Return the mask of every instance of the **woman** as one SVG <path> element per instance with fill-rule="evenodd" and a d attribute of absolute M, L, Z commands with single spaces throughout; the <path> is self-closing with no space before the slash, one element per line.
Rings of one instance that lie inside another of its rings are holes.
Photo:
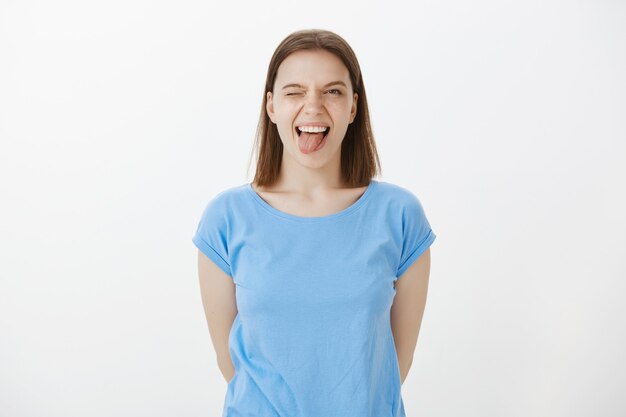
<path fill-rule="evenodd" d="M 400 388 L 410 368 L 425 304 L 430 266 L 430 246 L 436 237 L 415 194 L 399 186 L 373 179 L 380 166 L 370 125 L 365 90 L 359 64 L 350 46 L 337 34 L 324 30 L 301 30 L 290 35 L 280 43 L 270 61 L 258 133 L 261 141 L 254 181 L 222 191 L 210 201 L 204 211 L 193 240 L 198 249 L 198 263 L 202 298 L 219 368 L 228 382 L 223 416 L 327 417 L 332 416 L 405 416 Z"/>

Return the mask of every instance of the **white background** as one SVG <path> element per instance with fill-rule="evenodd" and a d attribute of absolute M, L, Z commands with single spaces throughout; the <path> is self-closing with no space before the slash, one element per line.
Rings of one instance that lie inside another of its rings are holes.
<path fill-rule="evenodd" d="M 249 165 L 268 63 L 279 41 L 297 29 L 322 28 L 336 32 L 350 42 L 360 61 L 383 171 L 379 179 L 407 187 L 419 197 L 438 237 L 432 248 L 430 292 L 413 365 L 402 388 L 407 416 L 550 416 L 625 416 L 626 351 L 626 220 L 626 2 L 614 0 L 550 1 L 295 2 L 125 1 L 1 1 L 0 8 L 0 416 L 220 416 L 226 383 L 217 366 L 201 304 L 196 265 L 197 251 L 191 240 L 205 204 L 219 191 L 252 180 L 255 160 Z"/>

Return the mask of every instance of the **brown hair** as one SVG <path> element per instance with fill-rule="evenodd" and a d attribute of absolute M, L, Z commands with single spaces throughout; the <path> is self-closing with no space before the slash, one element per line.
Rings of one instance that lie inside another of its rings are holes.
<path fill-rule="evenodd" d="M 360 67 L 355 54 L 350 46 L 342 37 L 328 30 L 308 29 L 294 32 L 286 37 L 277 47 L 269 63 L 259 122 L 257 126 L 255 145 L 257 152 L 257 165 L 253 182 L 260 186 L 272 185 L 277 180 L 282 159 L 283 146 L 276 125 L 271 122 L 266 110 L 267 92 L 272 91 L 279 66 L 288 55 L 299 50 L 323 49 L 336 55 L 348 69 L 353 90 L 358 94 L 356 116 L 348 128 L 341 146 L 341 174 L 343 183 L 353 188 L 368 185 L 371 179 L 382 171 L 370 122 L 366 94 Z"/>

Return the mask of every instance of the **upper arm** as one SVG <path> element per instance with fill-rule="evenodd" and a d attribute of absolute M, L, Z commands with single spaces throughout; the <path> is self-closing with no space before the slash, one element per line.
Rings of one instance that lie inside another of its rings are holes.
<path fill-rule="evenodd" d="M 233 279 L 203 253 L 198 249 L 198 271 L 201 296 L 212 342 L 217 355 L 217 360 L 219 364 L 228 364 L 230 360 L 228 349 L 228 338 L 233 322 L 238 310 L 236 305 L 235 286 Z"/>
<path fill-rule="evenodd" d="M 430 248 L 427 248 L 419 257 L 402 275 L 395 283 L 396 292 L 391 309 L 391 324 L 398 357 L 408 358 L 412 359 L 416 345 L 420 327 L 427 297 L 428 284 L 430 271 Z"/>

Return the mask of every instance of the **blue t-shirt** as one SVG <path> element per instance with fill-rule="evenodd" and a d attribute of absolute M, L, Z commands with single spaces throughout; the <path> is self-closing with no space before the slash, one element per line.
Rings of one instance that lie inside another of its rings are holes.
<path fill-rule="evenodd" d="M 232 278 L 236 287 L 236 302 L 238 311 L 229 334 L 229 351 L 235 370 L 234 376 L 228 383 L 222 417 L 404 417 L 400 375 L 390 320 L 390 311 L 395 293 L 395 282 L 432 243 L 435 237 L 419 199 L 404 187 L 373 179 L 366 190 L 356 202 L 340 212 L 320 217 L 301 217 L 283 212 L 270 205 L 255 192 L 250 183 L 230 188 L 217 194 L 206 206 L 192 241 L 203 253 Z"/>

